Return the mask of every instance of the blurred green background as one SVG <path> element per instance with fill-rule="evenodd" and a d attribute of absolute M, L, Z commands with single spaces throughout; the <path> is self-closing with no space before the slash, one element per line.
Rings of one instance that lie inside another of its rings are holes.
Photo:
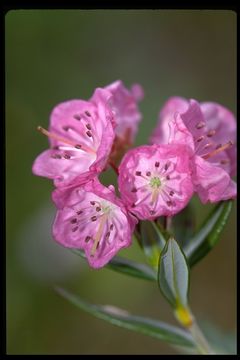
<path fill-rule="evenodd" d="M 50 111 L 55 105 L 68 99 L 78 98 L 89 99 L 95 87 L 104 86 L 120 78 L 128 86 L 137 81 L 145 88 L 145 97 L 140 106 L 144 118 L 141 124 L 136 144 L 146 143 L 157 119 L 159 110 L 169 96 L 178 95 L 203 101 L 216 101 L 236 112 L 236 14 L 230 11 L 102 10 L 19 10 L 6 13 L 6 87 L 7 245 L 7 354 L 175 354 L 175 350 L 160 341 L 115 327 L 78 310 L 59 296 L 52 287 L 57 284 L 78 293 L 87 300 L 101 304 L 111 304 L 145 316 L 151 316 L 175 324 L 171 309 L 160 294 L 156 285 L 106 270 L 95 271 L 88 268 L 85 262 L 54 242 L 51 237 L 51 225 L 55 212 L 51 199 L 52 184 L 49 180 L 31 175 L 31 166 L 35 157 L 47 147 L 47 139 L 36 131 L 37 124 L 47 128 Z M 213 251 L 194 268 L 191 276 L 190 301 L 195 316 L 213 323 L 225 333 L 234 332 L 236 322 L 236 213 L 234 208 L 220 241 Z M 195 198 L 193 202 L 196 209 L 197 223 L 201 223 L 211 206 L 204 206 Z M 144 259 L 135 243 L 131 249 L 122 251 L 121 255 L 129 256 L 137 260 Z M 112 182 L 113 173 L 105 181 Z"/>

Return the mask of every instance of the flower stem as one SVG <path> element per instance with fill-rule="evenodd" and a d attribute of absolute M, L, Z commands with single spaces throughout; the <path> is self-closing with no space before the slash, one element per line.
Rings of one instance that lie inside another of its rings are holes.
<path fill-rule="evenodd" d="M 180 324 L 186 328 L 192 336 L 193 339 L 200 354 L 214 354 L 214 353 L 210 347 L 207 340 L 198 325 L 196 321 L 189 308 L 179 305 L 175 311 L 175 315 L 176 319 L 180 322 Z"/>
<path fill-rule="evenodd" d="M 198 349 L 200 354 L 205 354 L 203 355 L 210 354 L 214 354 L 214 353 L 211 349 L 206 339 L 198 325 L 194 319 L 193 322 L 191 326 L 188 329 L 192 336 L 196 344 L 197 349 Z"/>

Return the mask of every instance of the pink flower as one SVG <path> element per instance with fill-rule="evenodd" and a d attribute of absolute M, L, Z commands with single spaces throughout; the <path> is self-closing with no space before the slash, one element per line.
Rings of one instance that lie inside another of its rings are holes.
<path fill-rule="evenodd" d="M 82 186 L 77 186 L 70 190 L 67 190 L 64 207 L 58 211 L 53 226 L 53 235 L 57 242 L 66 247 L 73 248 L 83 249 L 91 267 L 96 268 L 102 267 L 112 259 L 120 249 L 131 245 L 131 238 L 137 219 L 128 213 L 120 199 L 116 197 L 113 186 L 106 188 L 96 179 L 95 179 Z M 58 202 L 58 196 L 63 197 L 63 189 L 55 189 L 53 197 Z"/>
<path fill-rule="evenodd" d="M 191 148 L 193 155 L 193 178 L 194 188 L 203 203 L 230 199 L 236 197 L 236 183 L 231 180 L 230 175 L 234 175 L 236 168 L 236 147 L 234 143 L 236 139 L 236 124 L 234 116 L 230 111 L 215 103 L 203 103 L 200 105 L 196 100 L 190 100 L 189 105 L 186 111 L 181 113 L 177 111 L 169 122 L 169 143 L 182 144 L 186 144 Z"/>
<path fill-rule="evenodd" d="M 119 188 L 123 200 L 127 205 L 128 209 L 140 219 L 153 219 L 162 215 L 171 216 L 183 209 L 187 204 L 193 193 L 193 187 L 192 183 L 188 147 L 181 145 L 148 145 L 135 148 L 129 151 L 124 157 L 119 167 L 119 176 L 118 180 Z"/>
<path fill-rule="evenodd" d="M 106 90 L 98 88 L 95 91 L 90 101 L 78 100 L 72 100 L 61 103 L 53 109 L 50 119 L 50 126 L 49 131 L 39 127 L 40 132 L 48 136 L 50 141 L 50 149 L 45 151 L 37 157 L 33 165 L 33 173 L 37 175 L 46 177 L 54 180 L 55 186 L 65 186 L 70 184 L 77 179 L 79 184 L 86 182 L 98 173 L 103 170 L 107 162 L 115 136 L 113 126 L 113 114 L 108 104 L 112 96 L 110 92 Z"/>
<path fill-rule="evenodd" d="M 144 95 L 142 87 L 138 84 L 133 85 L 130 91 L 125 87 L 122 81 L 118 80 L 104 88 L 109 91 L 113 95 L 110 102 L 113 111 L 115 115 L 116 126 L 115 130 L 116 136 L 122 139 L 126 139 L 132 143 L 136 135 L 138 129 L 138 125 L 141 120 L 142 116 L 138 108 L 137 102 L 141 100 Z"/>

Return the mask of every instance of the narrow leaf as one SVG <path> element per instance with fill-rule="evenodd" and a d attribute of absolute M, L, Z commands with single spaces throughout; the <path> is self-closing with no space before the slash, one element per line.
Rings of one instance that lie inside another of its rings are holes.
<path fill-rule="evenodd" d="M 194 343 L 192 338 L 190 334 L 180 328 L 170 325 L 166 323 L 143 317 L 131 315 L 127 311 L 111 306 L 107 306 L 95 305 L 87 303 L 77 296 L 61 288 L 56 288 L 57 292 L 76 306 L 82 310 L 87 312 L 99 318 L 109 322 L 120 327 L 124 328 L 144 334 L 149 336 L 154 337 L 169 343 L 176 345 L 191 347 L 194 347 Z"/>
<path fill-rule="evenodd" d="M 153 269 L 148 266 L 144 264 L 142 264 L 129 260 L 125 258 L 116 256 L 108 263 L 105 267 L 118 272 L 135 277 L 147 280 L 155 281 L 157 280 L 157 276 Z M 82 257 L 82 258 L 86 258 L 84 253 L 85 252 L 79 249 L 71 249 L 72 252 Z"/>
<path fill-rule="evenodd" d="M 188 262 L 190 266 L 194 265 L 202 258 L 215 246 L 226 223 L 231 211 L 232 207 L 232 201 L 227 201 L 217 204 L 198 231 L 188 242 L 183 248 L 183 250 L 188 259 Z"/>
<path fill-rule="evenodd" d="M 159 272 L 158 276 L 159 284 L 161 290 L 163 294 L 170 303 L 175 309 L 179 307 L 186 308 L 188 301 L 189 273 L 188 266 L 185 257 L 178 244 L 174 238 L 170 238 L 166 244 L 161 254 L 159 264 Z"/>

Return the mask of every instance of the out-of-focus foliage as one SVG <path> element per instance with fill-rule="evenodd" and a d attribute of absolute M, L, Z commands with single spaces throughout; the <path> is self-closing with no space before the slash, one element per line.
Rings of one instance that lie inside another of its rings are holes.
<path fill-rule="evenodd" d="M 103 10 L 19 10 L 6 13 L 6 94 L 7 240 L 7 354 L 168 354 L 174 352 L 171 348 L 157 340 L 116 328 L 80 312 L 57 295 L 53 289 L 56 284 L 73 290 L 93 303 L 109 303 L 136 313 L 174 323 L 170 308 L 152 282 L 140 281 L 106 269 L 95 271 L 88 268 L 85 261 L 55 243 L 51 237 L 51 226 L 55 212 L 50 195 L 52 188 L 51 181 L 31 175 L 31 168 L 34 158 L 47 147 L 47 139 L 35 131 L 38 124 L 47 127 L 50 112 L 57 103 L 69 99 L 90 97 L 95 87 L 106 85 L 119 78 L 128 86 L 137 81 L 145 88 L 145 98 L 140 106 L 143 116 L 137 140 L 138 145 L 146 142 L 156 122 L 160 107 L 169 96 L 178 95 L 203 101 L 217 101 L 235 112 L 236 108 L 236 13 L 229 11 Z M 221 239 L 213 251 L 194 268 L 191 278 L 191 302 L 194 313 L 201 314 L 227 332 L 235 330 L 236 306 L 236 255 L 236 215 L 235 206 Z M 197 213 L 196 221 L 199 225 L 213 206 L 203 205 L 194 197 L 192 204 Z M 143 256 L 135 242 L 131 249 L 123 250 L 120 254 L 142 262 Z M 102 176 L 106 184 L 115 183 L 114 174 L 111 172 Z"/>

